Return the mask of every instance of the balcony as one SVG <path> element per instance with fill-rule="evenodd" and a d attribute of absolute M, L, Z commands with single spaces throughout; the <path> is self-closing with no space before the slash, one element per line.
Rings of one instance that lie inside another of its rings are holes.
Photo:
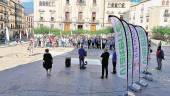
<path fill-rule="evenodd" d="M 50 20 L 51 22 L 55 22 L 55 18 L 53 17 L 51 17 Z"/>
<path fill-rule="evenodd" d="M 141 13 L 140 18 L 143 18 L 143 14 L 142 15 Z"/>
<path fill-rule="evenodd" d="M 64 18 L 63 23 L 71 23 L 72 22 L 71 19 L 65 19 Z"/>
<path fill-rule="evenodd" d="M 85 23 L 85 20 L 83 19 L 77 19 L 77 23 Z"/>
<path fill-rule="evenodd" d="M 43 21 L 44 21 L 44 18 L 41 18 L 38 20 Z"/>
<path fill-rule="evenodd" d="M 149 17 L 149 13 L 146 13 L 146 17 Z"/>
<path fill-rule="evenodd" d="M 99 22 L 99 20 L 92 20 L 88 23 L 93 24 L 98 24 Z"/>

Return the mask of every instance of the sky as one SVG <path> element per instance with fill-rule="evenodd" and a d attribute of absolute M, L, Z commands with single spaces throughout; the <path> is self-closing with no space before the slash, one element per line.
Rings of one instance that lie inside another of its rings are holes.
<path fill-rule="evenodd" d="M 22 2 L 33 2 L 33 0 L 19 0 Z"/>
<path fill-rule="evenodd" d="M 33 0 L 20 0 L 22 3 L 25 9 L 25 14 L 27 15 L 33 13 Z"/>

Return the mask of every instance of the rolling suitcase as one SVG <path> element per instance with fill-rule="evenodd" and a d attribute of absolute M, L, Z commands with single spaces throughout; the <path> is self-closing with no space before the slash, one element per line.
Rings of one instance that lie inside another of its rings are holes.
<path fill-rule="evenodd" d="M 71 57 L 66 57 L 65 62 L 65 67 L 70 67 L 71 65 Z"/>

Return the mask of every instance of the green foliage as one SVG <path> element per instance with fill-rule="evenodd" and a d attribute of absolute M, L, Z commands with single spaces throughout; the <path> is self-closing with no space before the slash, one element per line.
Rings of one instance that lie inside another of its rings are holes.
<path fill-rule="evenodd" d="M 74 30 L 71 32 L 66 32 L 59 29 L 53 28 L 52 29 L 48 27 L 44 26 L 42 27 L 38 27 L 34 29 L 34 33 L 37 34 L 50 34 L 48 33 L 53 34 L 57 36 L 60 36 L 60 32 L 62 35 L 72 35 L 70 34 L 77 35 L 82 35 L 86 34 L 93 35 L 98 35 L 105 34 L 114 33 L 112 31 L 112 27 L 108 27 L 98 30 L 97 30 L 94 32 L 92 32 L 88 30 L 84 30 L 80 29 L 78 30 Z"/>
<path fill-rule="evenodd" d="M 153 34 L 153 38 L 155 39 L 164 40 L 168 39 L 169 38 L 166 38 L 170 36 L 170 27 L 168 26 L 156 26 L 158 27 L 154 27 L 152 30 Z"/>
<path fill-rule="evenodd" d="M 34 33 L 37 34 L 48 34 L 49 32 L 49 28 L 45 26 L 41 27 L 34 28 Z"/>
<path fill-rule="evenodd" d="M 48 33 L 52 34 L 57 35 L 57 36 L 61 34 L 60 33 L 61 30 L 55 28 L 51 28 L 44 26 L 42 27 L 40 27 L 34 28 L 34 33 L 37 34 L 50 34 Z"/>

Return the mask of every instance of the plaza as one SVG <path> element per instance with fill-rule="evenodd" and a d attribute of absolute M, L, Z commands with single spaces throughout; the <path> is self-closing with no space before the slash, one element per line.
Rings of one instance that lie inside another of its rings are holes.
<path fill-rule="evenodd" d="M 0 0 L 0 52 L 1 50 L 0 59 L 0 96 L 126 96 L 123 94 L 130 90 L 134 95 L 127 94 L 130 96 L 169 96 L 170 92 L 170 72 L 169 68 L 170 56 L 170 5 L 169 0 Z M 142 89 L 138 91 L 132 90 L 133 84 L 138 84 L 136 82 L 144 80 L 149 86 L 138 86 Z M 82 59 L 79 52 L 79 48 L 84 48 L 85 61 L 83 60 L 83 64 L 86 63 L 85 68 L 80 63 Z M 107 58 L 109 62 L 108 67 L 101 54 L 108 50 L 110 56 Z M 143 72 L 148 67 L 147 71 L 152 73 L 152 75 L 148 75 L 154 80 L 145 80 Z M 158 68 L 161 64 L 158 64 L 158 55 L 161 54 L 160 45 L 165 53 L 159 57 L 162 60 L 162 70 Z M 43 66 L 46 64 L 50 66 L 50 62 L 52 65 L 52 73 L 48 74 L 47 69 Z M 44 59 L 47 52 L 49 48 L 51 60 L 49 62 Z M 103 66 L 107 66 L 109 72 L 107 77 L 107 69 L 105 78 L 102 73 L 104 68 Z M 113 60 L 114 58 L 116 61 L 116 68 L 117 72 L 115 74 Z M 70 62 L 71 66 L 69 68 L 66 59 L 71 58 Z"/>
<path fill-rule="evenodd" d="M 69 57 L 74 58 L 78 58 L 77 49 L 69 48 L 64 48 L 50 49 L 50 50 L 54 57 L 54 63 L 52 71 L 52 75 L 50 77 L 46 76 L 45 70 L 42 65 L 42 54 L 45 50 L 40 48 L 35 50 L 35 54 L 40 54 L 29 57 L 30 61 L 26 61 L 27 57 L 22 56 L 21 55 L 22 59 L 16 60 L 19 58 L 15 58 L 8 55 L 12 53 L 2 54 L 0 59 L 1 65 L 0 78 L 1 76 L 0 83 L 1 83 L 0 90 L 0 96 L 124 96 L 122 95 L 126 90 L 126 81 L 120 78 L 116 75 L 111 74 L 112 68 L 111 60 L 109 60 L 109 74 L 108 79 L 103 79 L 105 80 L 100 79 L 101 73 L 101 65 L 97 64 L 91 64 L 94 62 L 89 61 L 86 70 L 80 70 L 79 65 L 73 62 L 72 63 L 70 68 L 65 68 L 65 58 L 69 56 Z M 156 66 L 157 66 L 155 54 L 156 46 L 157 45 L 153 44 L 153 53 L 151 54 L 151 58 L 149 65 L 150 65 L 149 70 L 153 75 L 153 82 L 149 82 L 149 86 L 145 88 L 140 92 L 134 93 L 138 96 L 169 96 L 170 80 L 169 70 L 170 66 L 168 63 L 170 54 L 169 46 L 163 46 L 163 50 L 165 51 L 165 59 L 163 62 L 163 70 L 159 71 L 155 70 Z M 97 49 L 87 49 L 88 54 L 87 58 L 96 60 L 100 60 L 100 56 L 103 50 Z M 22 48 L 23 50 L 27 50 L 26 44 L 24 48 L 24 46 L 16 45 L 18 46 L 12 46 L 7 48 L 1 48 L 5 53 L 5 50 L 13 50 L 13 54 L 17 55 L 18 51 L 13 49 Z M 10 61 L 13 63 L 7 62 L 2 62 L 6 57 L 6 61 Z M 8 66 L 8 68 L 4 67 L 4 70 L 2 64 Z M 10 66 L 15 63 L 19 64 L 15 66 Z"/>

